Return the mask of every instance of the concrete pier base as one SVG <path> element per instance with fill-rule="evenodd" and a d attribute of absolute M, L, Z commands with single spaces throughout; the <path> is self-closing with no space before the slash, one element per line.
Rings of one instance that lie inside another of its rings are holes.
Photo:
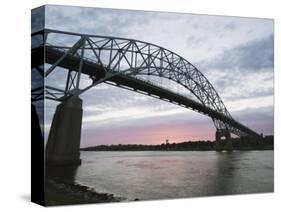
<path fill-rule="evenodd" d="M 218 151 L 222 151 L 223 149 L 223 147 L 221 139 L 221 133 L 218 131 L 216 131 L 216 135 L 215 146 L 215 150 Z"/>
<path fill-rule="evenodd" d="M 215 150 L 217 151 L 221 151 L 225 150 L 228 151 L 232 151 L 233 149 L 231 138 L 230 134 L 228 130 L 217 130 L 216 133 Z M 222 138 L 223 137 L 226 139 L 222 140 Z"/>
<path fill-rule="evenodd" d="M 67 99 L 57 106 L 56 111 L 53 118 L 51 127 L 46 148 L 46 166 L 67 165 L 77 165 L 81 164 L 80 153 L 80 139 L 81 135 L 82 113 L 82 100 L 78 97 L 74 96 Z"/>

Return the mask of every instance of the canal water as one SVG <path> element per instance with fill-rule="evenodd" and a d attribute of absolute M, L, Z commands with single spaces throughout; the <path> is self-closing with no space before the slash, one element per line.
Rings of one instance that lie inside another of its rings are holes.
<path fill-rule="evenodd" d="M 225 152 L 205 151 L 169 151 L 165 152 L 155 151 L 119 152 L 107 152 L 81 151 L 82 165 L 77 169 L 75 177 L 75 182 L 93 188 L 99 192 L 104 192 L 108 193 L 131 200 L 137 199 L 141 200 L 160 199 L 194 197 L 233 194 L 241 194 L 271 192 L 273 191 L 274 176 L 273 171 L 273 151 L 236 151 L 229 153 Z"/>

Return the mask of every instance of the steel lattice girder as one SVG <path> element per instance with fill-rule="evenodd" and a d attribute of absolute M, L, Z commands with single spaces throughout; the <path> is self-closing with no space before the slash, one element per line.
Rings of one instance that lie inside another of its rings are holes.
<path fill-rule="evenodd" d="M 46 62 L 52 65 L 45 72 L 45 78 L 54 71 L 56 67 L 61 67 L 78 72 L 77 79 L 77 83 L 71 91 L 66 84 L 66 89 L 62 90 L 46 86 L 46 94 L 47 98 L 55 100 L 61 100 L 69 95 L 80 94 L 99 83 L 111 81 L 113 79 L 121 76 L 133 78 L 143 75 L 155 76 L 168 79 L 179 84 L 192 93 L 198 100 L 201 105 L 221 115 L 211 116 L 217 129 L 226 129 L 239 136 L 250 135 L 258 136 L 258 134 L 252 130 L 234 120 L 228 111 L 220 97 L 214 88 L 204 75 L 194 66 L 184 58 L 173 52 L 160 46 L 145 42 L 131 39 L 105 36 L 89 35 L 46 29 L 32 35 L 35 36 L 41 33 L 44 38 L 42 45 L 37 46 L 34 51 L 44 47 L 46 58 Z M 52 34 L 56 37 L 64 36 L 71 36 L 76 38 L 75 42 L 69 43 L 64 38 L 64 44 L 60 44 L 52 43 L 49 38 Z M 92 84 L 83 89 L 79 89 L 80 75 L 81 73 L 89 75 L 92 80 Z M 52 91 L 61 92 L 61 98 L 51 93 Z M 164 84 L 161 89 L 165 90 Z"/>

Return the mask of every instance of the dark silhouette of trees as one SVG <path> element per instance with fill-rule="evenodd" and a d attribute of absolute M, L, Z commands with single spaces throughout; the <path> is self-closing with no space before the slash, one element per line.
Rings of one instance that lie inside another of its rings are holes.
<path fill-rule="evenodd" d="M 178 143 L 169 143 L 167 138 L 166 142 L 158 145 L 129 144 L 107 145 L 102 145 L 90 147 L 83 148 L 80 150 L 89 151 L 193 151 L 197 150 L 199 151 L 210 150 L 214 150 L 214 141 L 208 141 L 210 140 L 205 141 L 201 140 L 197 141 L 189 141 Z M 239 138 L 231 138 L 234 151 L 235 150 L 273 150 L 274 146 L 274 136 L 266 136 L 262 139 L 245 137 Z"/>

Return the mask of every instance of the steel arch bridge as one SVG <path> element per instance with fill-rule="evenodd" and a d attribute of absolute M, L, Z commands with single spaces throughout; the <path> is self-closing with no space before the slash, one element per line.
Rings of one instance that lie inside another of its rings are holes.
<path fill-rule="evenodd" d="M 44 98 L 59 101 L 63 101 L 73 95 L 79 95 L 93 87 L 101 83 L 106 83 L 131 90 L 158 98 L 193 110 L 208 116 L 213 120 L 215 127 L 218 131 L 227 131 L 238 136 L 250 136 L 259 137 L 259 134 L 235 120 L 230 114 L 216 90 L 208 80 L 197 68 L 184 58 L 173 52 L 160 46 L 138 40 L 115 37 L 83 34 L 47 29 L 32 34 L 33 43 L 32 50 L 32 68 L 38 71 L 46 81 L 45 86 L 37 87 L 32 89 L 32 101 L 37 101 Z M 182 90 L 192 94 L 196 100 L 170 90 L 163 85 L 158 85 L 144 79 L 140 76 L 153 76 L 166 79 L 175 83 L 181 86 Z M 64 88 L 48 85 L 48 77 L 61 68 L 68 69 Z M 90 82 L 87 86 L 81 87 L 81 75 L 89 76 Z M 43 62 L 41 58 L 46 59 Z"/>

